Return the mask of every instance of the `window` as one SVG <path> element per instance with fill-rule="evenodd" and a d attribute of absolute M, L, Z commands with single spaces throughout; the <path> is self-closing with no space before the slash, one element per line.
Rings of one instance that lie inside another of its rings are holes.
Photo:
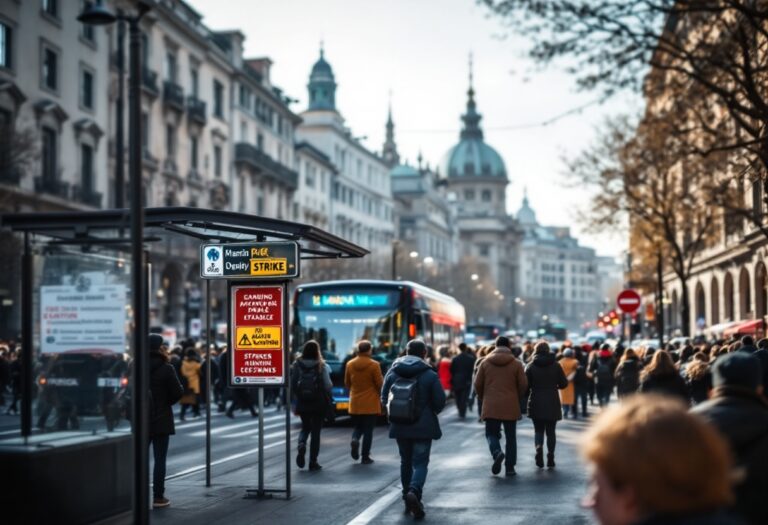
<path fill-rule="evenodd" d="M 88 24 L 81 24 L 81 34 L 82 38 L 88 42 L 95 43 L 95 26 Z M 82 3 L 82 7 L 83 11 L 87 10 L 93 6 L 93 1 L 87 0 Z"/>
<path fill-rule="evenodd" d="M 242 120 L 241 122 L 240 139 L 243 143 L 248 141 L 248 126 L 246 121 Z"/>
<path fill-rule="evenodd" d="M 251 105 L 251 90 L 241 83 L 239 91 L 239 99 L 240 106 L 246 109 L 250 109 Z"/>
<path fill-rule="evenodd" d="M 45 181 L 53 181 L 57 179 L 57 135 L 55 130 L 47 127 L 42 127 L 42 134 L 43 143 L 42 152 L 42 176 Z"/>
<path fill-rule="evenodd" d="M 58 0 L 42 0 L 42 8 L 43 12 L 54 17 L 58 18 Z"/>
<path fill-rule="evenodd" d="M 166 124 L 166 150 L 168 158 L 175 158 L 176 150 L 176 138 L 175 127 L 171 124 Z"/>
<path fill-rule="evenodd" d="M 190 137 L 190 164 L 192 169 L 196 171 L 198 167 L 198 137 Z"/>
<path fill-rule="evenodd" d="M 482 197 L 481 197 L 483 202 L 491 202 L 492 198 L 491 191 L 489 190 L 483 190 L 482 193 Z"/>
<path fill-rule="evenodd" d="M 43 51 L 42 80 L 43 87 L 56 91 L 58 84 L 57 79 L 57 72 L 58 54 L 53 50 L 47 47 L 45 47 Z"/>
<path fill-rule="evenodd" d="M 224 103 L 223 99 L 224 95 L 224 88 L 222 84 L 215 79 L 213 84 L 214 94 L 214 115 L 219 118 L 224 118 L 224 108 L 223 110 Z"/>
<path fill-rule="evenodd" d="M 12 29 L 6 24 L 0 21 L 0 67 L 8 68 L 12 68 L 12 35 L 13 37 Z"/>
<path fill-rule="evenodd" d="M 257 147 L 260 151 L 263 150 L 264 143 L 264 139 L 263 134 L 259 133 L 258 132 L 257 139 Z"/>
<path fill-rule="evenodd" d="M 487 257 L 490 255 L 490 247 L 487 245 L 483 244 L 478 246 L 478 252 L 480 256 Z"/>
<path fill-rule="evenodd" d="M 194 98 L 198 98 L 199 94 L 199 72 L 196 67 L 192 67 L 190 71 L 190 90 L 191 94 Z"/>
<path fill-rule="evenodd" d="M 94 107 L 93 93 L 94 95 L 94 77 L 93 73 L 87 70 L 82 70 L 81 75 L 81 104 L 84 108 L 92 110 Z"/>
<path fill-rule="evenodd" d="M 165 79 L 170 82 L 176 83 L 177 75 L 177 61 L 176 54 L 172 52 L 166 52 L 165 71 Z"/>
<path fill-rule="evenodd" d="M 465 190 L 464 195 L 465 200 L 469 201 L 473 201 L 475 198 L 475 194 L 474 190 Z"/>
<path fill-rule="evenodd" d="M 305 165 L 305 180 L 306 186 L 310 188 L 314 188 L 315 184 L 315 169 L 308 161 Z"/>
<path fill-rule="evenodd" d="M 83 195 L 92 193 L 94 188 L 93 173 L 93 149 L 90 145 L 82 144 L 81 147 L 81 186 Z"/>
<path fill-rule="evenodd" d="M 216 145 L 214 148 L 214 173 L 216 177 L 221 177 L 222 163 L 222 150 L 220 146 Z"/>

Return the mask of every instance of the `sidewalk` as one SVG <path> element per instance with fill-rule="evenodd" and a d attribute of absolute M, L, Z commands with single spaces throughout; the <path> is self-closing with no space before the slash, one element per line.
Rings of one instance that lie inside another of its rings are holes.
<path fill-rule="evenodd" d="M 292 461 L 293 496 L 290 501 L 278 498 L 267 500 L 244 499 L 246 489 L 255 487 L 257 483 L 256 464 L 214 478 L 212 488 L 205 488 L 202 473 L 168 482 L 166 494 L 172 501 L 171 507 L 151 511 L 152 522 L 210 525 L 220 523 L 321 524 L 336 525 L 373 523 L 377 524 L 410 523 L 414 519 L 404 515 L 399 486 L 399 460 L 394 442 L 386 437 L 386 429 L 378 428 L 374 444 L 375 465 L 365 466 L 351 462 L 346 433 L 332 432 L 324 440 L 320 458 L 324 468 L 321 472 L 298 471 Z M 490 459 L 482 427 L 473 417 L 461 422 L 452 410 L 443 420 L 444 437 L 434 444 L 424 499 L 428 521 L 443 524 L 461 523 L 506 524 L 593 524 L 590 511 L 580 508 L 579 503 L 587 488 L 587 474 L 577 455 L 575 446 L 587 422 L 562 421 L 558 426 L 557 469 L 536 469 L 533 460 L 533 431 L 530 420 L 525 419 L 518 424 L 518 475 L 513 478 L 490 475 Z M 277 466 L 271 465 L 265 476 L 267 487 L 282 488 L 284 467 L 282 463 Z M 282 446 L 266 455 L 269 463 L 282 454 Z"/>

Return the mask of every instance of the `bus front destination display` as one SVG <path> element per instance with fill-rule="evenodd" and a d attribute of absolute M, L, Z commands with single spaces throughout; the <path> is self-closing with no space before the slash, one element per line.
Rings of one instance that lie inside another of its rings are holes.
<path fill-rule="evenodd" d="M 255 384 L 284 385 L 283 320 L 283 286 L 261 286 L 239 285 L 232 287 L 232 326 L 231 339 L 234 350 L 230 360 L 232 384 L 236 385 Z"/>

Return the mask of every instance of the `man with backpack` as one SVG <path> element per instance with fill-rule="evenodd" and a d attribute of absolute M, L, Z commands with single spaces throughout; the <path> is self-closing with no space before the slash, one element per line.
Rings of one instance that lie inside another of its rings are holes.
<path fill-rule="evenodd" d="M 354 426 L 351 444 L 351 455 L 354 460 L 360 459 L 360 440 L 362 436 L 362 464 L 370 464 L 374 462 L 370 456 L 374 426 L 381 412 L 380 395 L 383 380 L 380 364 L 372 358 L 372 344 L 366 340 L 362 340 L 357 345 L 358 351 L 356 357 L 349 361 L 345 370 L 345 386 L 350 390 L 350 399 L 349 410 Z"/>
<path fill-rule="evenodd" d="M 594 378 L 597 398 L 600 406 L 604 408 L 610 401 L 611 394 L 615 385 L 615 381 L 614 377 L 616 365 L 609 344 L 603 344 L 597 358 L 591 362 L 590 371 Z"/>
<path fill-rule="evenodd" d="M 424 361 L 427 351 L 426 344 L 420 340 L 410 340 L 406 346 L 406 355 L 394 362 L 386 375 L 381 393 L 381 404 L 387 407 L 390 424 L 389 437 L 397 440 L 401 462 L 401 479 L 406 511 L 419 520 L 425 516 L 422 495 L 427 473 L 432 441 L 439 439 L 442 435 L 437 414 L 445 407 L 446 397 L 436 372 Z"/>
<path fill-rule="evenodd" d="M 481 416 L 485 422 L 485 434 L 493 460 L 491 471 L 495 475 L 500 473 L 502 463 L 505 463 L 506 476 L 514 476 L 517 455 L 516 424 L 521 417 L 520 399 L 524 396 L 528 388 L 528 382 L 523 365 L 512 353 L 509 338 L 500 335 L 495 342 L 496 347 L 481 364 L 474 383 L 478 398 L 482 400 L 482 411 Z M 506 440 L 505 453 L 501 449 L 500 438 L 503 425 Z"/>

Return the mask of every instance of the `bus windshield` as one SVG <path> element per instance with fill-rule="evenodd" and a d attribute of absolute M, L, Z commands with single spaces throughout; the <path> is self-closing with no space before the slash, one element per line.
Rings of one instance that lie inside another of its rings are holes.
<path fill-rule="evenodd" d="M 399 298 L 399 290 L 316 290 L 308 289 L 298 293 L 294 337 L 297 351 L 306 340 L 314 339 L 318 341 L 326 359 L 336 359 L 341 360 L 352 351 L 359 340 L 366 339 L 372 342 L 375 353 L 396 354 L 399 339 L 398 335 L 403 325 L 402 311 L 398 308 Z"/>

